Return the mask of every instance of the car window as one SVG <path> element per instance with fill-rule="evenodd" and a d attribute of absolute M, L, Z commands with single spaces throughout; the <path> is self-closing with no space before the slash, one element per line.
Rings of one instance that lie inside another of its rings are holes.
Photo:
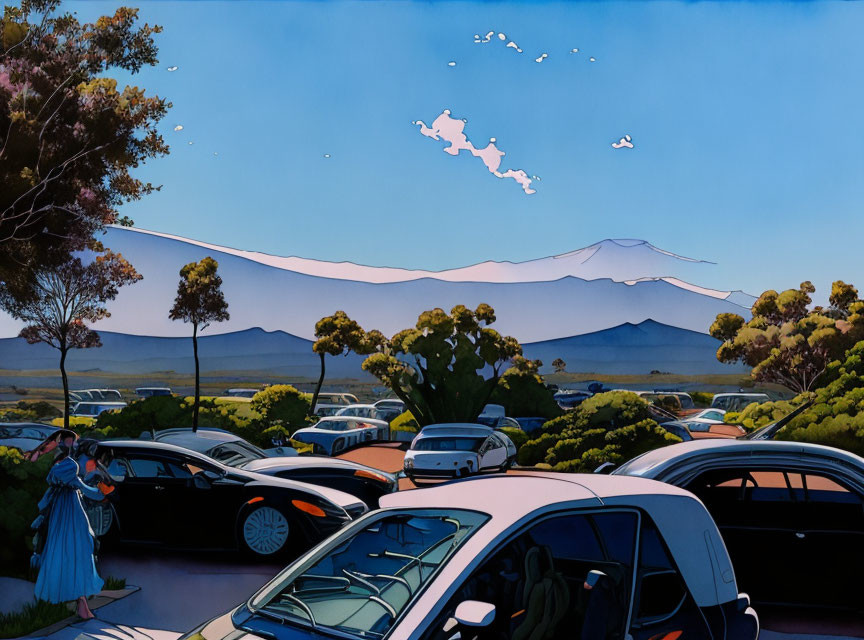
<path fill-rule="evenodd" d="M 447 622 L 461 601 L 478 600 L 496 605 L 496 615 L 491 627 L 484 630 L 484 638 L 531 637 L 539 620 L 545 625 L 544 638 L 559 639 L 587 637 L 622 638 L 630 604 L 636 537 L 639 519 L 632 511 L 588 514 L 569 514 L 551 517 L 530 526 L 491 554 L 458 589 L 427 633 L 424 640 L 449 640 Z M 597 585 L 592 591 L 585 588 L 586 579 L 590 571 L 602 572 Z M 609 614 L 598 620 L 598 613 Z"/>
<path fill-rule="evenodd" d="M 131 456 L 127 458 L 135 477 L 140 478 L 169 478 L 173 477 L 166 461 L 154 458 L 134 457 Z"/>
<path fill-rule="evenodd" d="M 391 513 L 376 519 L 342 539 L 333 548 L 326 548 L 310 561 L 304 564 L 274 589 L 253 600 L 252 607 L 286 620 L 287 624 L 316 627 L 321 630 L 331 629 L 365 639 L 383 637 L 398 618 L 468 537 L 489 518 L 484 514 L 459 510 L 421 510 Z"/>

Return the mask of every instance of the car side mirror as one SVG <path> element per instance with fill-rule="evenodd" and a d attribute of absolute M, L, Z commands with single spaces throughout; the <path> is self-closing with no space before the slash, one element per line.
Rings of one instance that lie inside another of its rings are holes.
<path fill-rule="evenodd" d="M 487 627 L 492 623 L 495 617 L 496 609 L 494 604 L 473 600 L 467 600 L 460 603 L 455 610 L 454 617 L 459 624 L 468 627 Z"/>
<path fill-rule="evenodd" d="M 198 473 L 193 475 L 192 482 L 194 487 L 198 489 L 211 489 L 211 479 L 203 473 Z"/>

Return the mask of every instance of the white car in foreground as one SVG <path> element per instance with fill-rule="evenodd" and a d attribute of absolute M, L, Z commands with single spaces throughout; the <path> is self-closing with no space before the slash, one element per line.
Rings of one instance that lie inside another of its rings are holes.
<path fill-rule="evenodd" d="M 481 424 L 461 423 L 459 424 L 435 424 L 424 427 L 413 440 L 404 458 L 403 469 L 407 477 L 413 480 L 420 478 L 454 478 L 463 477 L 486 471 L 502 471 L 510 467 L 516 458 L 517 450 L 510 438 L 490 427 Z"/>
<path fill-rule="evenodd" d="M 313 452 L 332 456 L 353 447 L 372 442 L 389 440 L 389 424 L 383 421 L 369 418 L 359 418 L 347 416 L 332 416 L 321 418 L 315 425 L 298 430 L 291 436 L 293 440 L 313 445 Z"/>
<path fill-rule="evenodd" d="M 398 492 L 381 498 L 382 507 L 351 523 L 286 568 L 245 603 L 182 636 L 199 640 L 309 640 L 327 638 L 367 640 L 445 640 L 484 638 L 615 639 L 756 640 L 760 626 L 746 596 L 738 593 L 734 573 L 720 533 L 703 505 L 692 494 L 672 486 L 643 479 L 608 476 L 534 473 L 476 478 L 417 491 Z"/>

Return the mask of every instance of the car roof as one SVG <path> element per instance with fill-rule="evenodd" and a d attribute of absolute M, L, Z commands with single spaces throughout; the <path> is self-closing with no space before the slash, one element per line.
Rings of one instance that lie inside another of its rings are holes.
<path fill-rule="evenodd" d="M 306 455 L 288 456 L 270 457 L 252 461 L 242 468 L 259 472 L 272 469 L 306 467 L 310 468 L 367 470 L 386 475 L 386 472 L 353 461 L 325 456 Z"/>
<path fill-rule="evenodd" d="M 713 398 L 734 396 L 735 397 L 769 397 L 767 393 L 753 392 L 725 392 L 723 393 L 718 393 L 713 396 Z"/>
<path fill-rule="evenodd" d="M 367 423 L 374 426 L 381 426 L 389 424 L 385 421 L 377 419 L 354 416 L 339 415 L 341 416 L 323 416 L 312 426 L 314 427 L 322 423 L 345 422 L 350 421 Z"/>
<path fill-rule="evenodd" d="M 52 430 L 59 430 L 59 427 L 42 423 L 30 422 L 0 422 L 0 427 L 6 428 L 9 427 L 14 427 L 18 428 L 23 427 L 31 427 L 46 428 Z"/>
<path fill-rule="evenodd" d="M 344 404 L 343 409 L 354 408 L 376 408 L 373 404 L 357 403 L 351 403 L 353 404 L 345 405 Z"/>
<path fill-rule="evenodd" d="M 418 437 L 422 438 L 433 437 L 483 437 L 491 435 L 496 430 L 486 425 L 474 423 L 443 423 L 424 426 L 419 432 Z"/>
<path fill-rule="evenodd" d="M 635 458 L 612 473 L 616 474 L 646 477 L 658 477 L 663 471 L 693 458 L 714 455 L 718 456 L 747 455 L 772 455 L 806 454 L 830 458 L 858 468 L 864 471 L 864 459 L 852 453 L 831 447 L 815 444 L 791 441 L 765 440 L 742 440 L 732 438 L 728 439 L 697 439 L 655 449 Z"/>
<path fill-rule="evenodd" d="M 181 429 L 174 430 L 172 429 L 161 432 L 157 432 L 156 442 L 160 442 L 167 443 L 201 452 L 202 453 L 208 451 L 217 444 L 221 442 L 231 442 L 244 441 L 240 437 L 225 431 L 220 431 L 200 430 L 195 434 L 191 430 Z"/>

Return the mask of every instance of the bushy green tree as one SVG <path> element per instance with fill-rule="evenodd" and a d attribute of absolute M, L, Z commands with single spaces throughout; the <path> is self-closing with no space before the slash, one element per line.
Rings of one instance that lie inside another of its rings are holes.
<path fill-rule="evenodd" d="M 648 403 L 632 392 L 612 391 L 598 394 L 581 403 L 575 410 L 545 424 L 538 436 L 522 445 L 518 454 L 519 463 L 523 465 L 544 464 L 557 471 L 580 472 L 590 472 L 605 461 L 619 464 L 650 450 L 680 441 L 678 437 L 668 432 L 651 419 Z"/>
<path fill-rule="evenodd" d="M 727 413 L 727 421 L 739 424 L 750 430 L 764 426 L 779 419 L 807 400 L 813 400 L 813 405 L 791 420 L 774 438 L 781 440 L 790 440 L 834 446 L 864 456 L 864 341 L 860 341 L 848 350 L 843 358 L 828 365 L 822 379 L 823 385 L 813 391 L 800 394 L 792 400 L 749 405 L 741 413 Z"/>
<path fill-rule="evenodd" d="M 489 326 L 496 321 L 494 310 L 488 304 L 481 304 L 473 311 L 462 305 L 455 306 L 449 314 L 439 308 L 421 313 L 415 327 L 401 331 L 388 341 L 380 341 L 375 352 L 364 361 L 363 369 L 371 373 L 385 384 L 402 400 L 421 426 L 441 422 L 474 422 L 490 399 L 501 377 L 502 367 L 514 357 L 521 354 L 521 346 L 514 338 L 502 336 Z"/>
<path fill-rule="evenodd" d="M 292 385 L 272 385 L 254 395 L 251 402 L 251 409 L 260 416 L 259 420 L 263 426 L 262 435 L 269 437 L 281 436 L 286 439 L 298 429 L 303 427 L 308 426 L 311 402 L 311 395 L 301 392 Z"/>
<path fill-rule="evenodd" d="M 69 428 L 69 383 L 65 364 L 69 350 L 102 346 L 99 335 L 87 325 L 110 316 L 105 304 L 118 296 L 119 288 L 139 281 L 142 277 L 122 255 L 106 249 L 96 242 L 91 242 L 89 251 L 81 255 L 71 255 L 59 264 L 36 268 L 30 288 L 33 294 L 22 298 L 5 283 L 0 283 L 0 303 L 12 316 L 26 324 L 18 335 L 30 344 L 45 343 L 59 352 L 59 365 L 64 395 L 64 427 Z"/>
<path fill-rule="evenodd" d="M 562 358 L 556 358 L 552 363 L 555 373 L 565 373 L 567 364 Z"/>
<path fill-rule="evenodd" d="M 340 310 L 329 316 L 324 317 L 316 323 L 315 330 L 316 340 L 313 344 L 313 351 L 320 356 L 320 375 L 310 404 L 310 414 L 314 412 L 325 376 L 325 355 L 347 355 L 352 352 L 362 355 L 370 354 L 379 346 L 385 342 L 384 335 L 377 331 L 366 332 L 358 323 L 350 318 L 345 312 Z"/>
<path fill-rule="evenodd" d="M 798 289 L 790 289 L 779 293 L 773 290 L 765 291 L 752 306 L 752 318 L 749 322 L 737 314 L 725 313 L 718 315 L 710 328 L 710 334 L 722 342 L 717 352 L 718 361 L 729 363 L 742 362 L 753 368 L 751 376 L 758 382 L 779 384 L 797 393 L 810 390 L 819 385 L 829 363 L 837 358 L 864 336 L 864 303 L 858 300 L 858 293 L 855 288 L 841 281 L 833 283 L 830 299 L 831 307 L 827 309 L 819 307 L 811 308 L 813 285 L 809 282 L 802 283 Z"/>
<path fill-rule="evenodd" d="M 218 273 L 218 262 L 209 256 L 200 261 L 187 264 L 180 270 L 180 279 L 174 303 L 169 313 L 169 318 L 191 324 L 193 328 L 192 338 L 195 369 L 195 387 L 192 426 L 193 431 L 197 431 L 200 402 L 200 368 L 198 350 L 198 332 L 204 330 L 213 322 L 221 322 L 229 319 L 228 306 L 221 288 L 222 280 Z"/>
<path fill-rule="evenodd" d="M 81 23 L 73 11 L 61 8 L 61 0 L 25 0 L 6 5 L 0 18 L 0 279 L 21 298 L 26 298 L 37 270 L 62 263 L 72 251 L 80 250 L 104 226 L 118 221 L 117 207 L 124 202 L 139 199 L 157 188 L 134 177 L 133 172 L 149 159 L 167 154 L 168 148 L 156 127 L 171 104 L 134 86 L 119 86 L 112 73 L 135 73 L 158 62 L 154 37 L 162 28 L 138 24 L 137 9 L 121 7 L 91 23 Z"/>
<path fill-rule="evenodd" d="M 491 401 L 505 407 L 506 415 L 514 417 L 542 417 L 551 419 L 561 415 L 562 411 L 554 398 L 554 393 L 546 387 L 539 373 L 542 362 L 538 360 L 530 360 L 520 356 L 514 356 L 512 360 L 512 366 L 503 373 L 499 382 L 492 395 Z"/>

